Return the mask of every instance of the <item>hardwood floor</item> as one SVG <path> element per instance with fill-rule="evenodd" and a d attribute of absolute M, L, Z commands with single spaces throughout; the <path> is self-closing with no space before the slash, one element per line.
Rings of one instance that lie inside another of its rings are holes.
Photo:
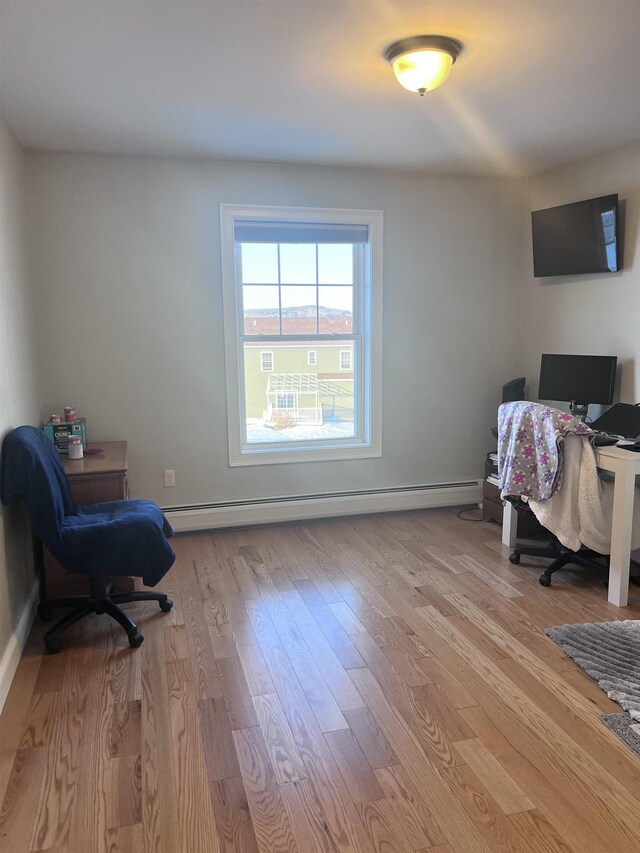
<path fill-rule="evenodd" d="M 177 563 L 161 585 L 176 602 L 168 615 L 149 604 L 129 606 L 146 638 L 140 649 L 129 650 L 124 633 L 105 616 L 86 619 L 64 637 L 63 650 L 58 656 L 41 656 L 42 625 L 35 625 L 0 721 L 0 850 L 9 852 L 124 853 L 426 853 L 607 853 L 640 850 L 640 761 L 606 729 L 598 715 L 619 710 L 542 632 L 547 625 L 640 617 L 640 597 L 633 592 L 631 607 L 619 611 L 607 603 L 602 581 L 578 569 L 558 573 L 550 590 L 539 587 L 537 567 L 510 565 L 496 525 L 461 521 L 452 509 L 176 536 Z"/>

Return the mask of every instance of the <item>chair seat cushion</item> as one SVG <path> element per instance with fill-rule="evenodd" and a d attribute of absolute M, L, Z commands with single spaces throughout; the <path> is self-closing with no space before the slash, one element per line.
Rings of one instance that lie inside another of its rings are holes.
<path fill-rule="evenodd" d="M 167 539 L 174 533 L 157 504 L 144 500 L 122 500 L 109 502 L 78 506 L 64 517 L 61 530 L 63 547 L 60 553 L 55 554 L 64 567 L 80 574 L 102 576 L 117 575 L 133 575 L 141 577 L 146 586 L 155 586 L 175 561 L 175 554 Z"/>

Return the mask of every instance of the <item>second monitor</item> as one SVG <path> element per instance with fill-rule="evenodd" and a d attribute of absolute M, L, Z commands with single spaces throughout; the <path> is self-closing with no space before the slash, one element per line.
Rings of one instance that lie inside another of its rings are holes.
<path fill-rule="evenodd" d="M 571 411 L 577 417 L 585 421 L 589 403 L 607 405 L 612 404 L 615 384 L 617 360 L 617 356 L 542 354 L 541 359 L 538 398 L 545 400 L 569 402 Z"/>

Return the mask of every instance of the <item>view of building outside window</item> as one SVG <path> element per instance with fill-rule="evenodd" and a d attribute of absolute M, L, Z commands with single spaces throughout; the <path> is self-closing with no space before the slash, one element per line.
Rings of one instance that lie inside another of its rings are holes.
<path fill-rule="evenodd" d="M 354 365 L 356 358 L 357 336 L 354 332 L 355 261 L 353 244 L 297 243 L 251 243 L 240 243 L 240 257 L 243 327 L 244 392 L 247 443 L 277 442 L 355 436 L 354 413 Z"/>

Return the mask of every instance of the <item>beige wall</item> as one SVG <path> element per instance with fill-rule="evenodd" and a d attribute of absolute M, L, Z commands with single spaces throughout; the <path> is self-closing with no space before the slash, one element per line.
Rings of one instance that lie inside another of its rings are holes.
<path fill-rule="evenodd" d="M 24 241 L 24 155 L 4 125 L 0 120 L 0 439 L 12 428 L 24 423 L 37 423 L 39 415 L 39 399 L 36 380 L 35 337 L 32 321 L 33 307 L 25 266 Z M 34 578 L 31 555 L 31 541 L 23 511 L 13 507 L 7 508 L 0 505 L 0 661 L 5 652 L 33 586 Z"/>
<path fill-rule="evenodd" d="M 523 340 L 525 373 L 531 378 L 532 397 L 536 397 L 541 352 L 554 352 L 617 355 L 619 361 L 618 400 L 635 403 L 640 400 L 640 308 L 640 145 L 636 143 L 591 158 L 575 162 L 530 180 L 529 211 L 618 192 L 625 236 L 623 270 L 617 273 L 538 279 L 533 278 L 530 218 L 527 214 L 524 247 L 523 296 L 521 322 Z"/>
<path fill-rule="evenodd" d="M 39 335 L 43 377 L 42 417 L 71 402 L 87 420 L 90 440 L 128 439 L 132 495 L 150 497 L 164 506 L 466 480 L 481 476 L 502 383 L 520 373 L 518 331 L 525 184 L 519 181 L 365 169 L 266 165 L 174 159 L 31 153 L 28 157 L 31 253 L 39 303 Z M 381 459 L 237 468 L 228 467 L 219 226 L 220 202 L 375 209 L 384 210 L 383 454 Z M 176 489 L 163 488 L 163 468 L 176 469 Z"/>

